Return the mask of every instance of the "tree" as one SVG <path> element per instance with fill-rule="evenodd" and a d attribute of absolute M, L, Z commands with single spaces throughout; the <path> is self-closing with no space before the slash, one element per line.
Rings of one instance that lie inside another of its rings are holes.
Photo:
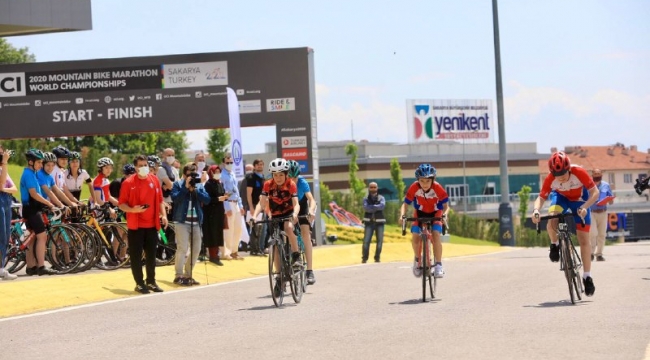
<path fill-rule="evenodd" d="M 0 64 L 13 64 L 30 63 L 36 61 L 35 55 L 29 53 L 29 49 L 26 47 L 18 49 L 8 43 L 6 39 L 0 38 Z"/>
<path fill-rule="evenodd" d="M 405 184 L 401 172 L 401 167 L 399 163 L 397 158 L 393 158 L 390 163 L 390 167 L 391 181 L 396 190 L 396 196 L 398 201 L 403 200 L 405 188 Z"/>
<path fill-rule="evenodd" d="M 350 190 L 352 210 L 349 211 L 355 211 L 360 212 L 361 208 L 362 201 L 364 194 L 366 185 L 365 185 L 364 181 L 358 178 L 357 173 L 359 168 L 357 162 L 357 151 L 358 149 L 356 145 L 352 143 L 348 143 L 345 148 L 346 155 L 350 156 L 349 169 L 349 176 Z"/>
<path fill-rule="evenodd" d="M 320 183 L 320 198 L 321 210 L 325 210 L 330 203 L 333 199 L 333 196 L 329 188 L 325 183 L 321 182 Z"/>
<path fill-rule="evenodd" d="M 230 137 L 228 129 L 210 129 L 207 139 L 206 137 L 207 142 L 208 152 L 212 158 L 215 163 L 219 163 L 223 157 L 225 153 L 229 151 L 230 141 Z"/>
<path fill-rule="evenodd" d="M 528 202 L 529 196 L 532 190 L 528 185 L 523 185 L 519 192 L 517 192 L 520 201 L 519 208 L 518 212 L 520 216 L 520 226 L 524 226 L 526 218 L 528 207 Z"/>

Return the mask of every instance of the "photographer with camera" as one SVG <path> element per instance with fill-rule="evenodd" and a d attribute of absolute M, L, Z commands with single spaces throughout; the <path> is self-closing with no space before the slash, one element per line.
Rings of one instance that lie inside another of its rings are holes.
<path fill-rule="evenodd" d="M 4 150 L 0 145 L 0 257 L 0 277 L 4 280 L 13 280 L 18 277 L 10 273 L 4 268 L 8 246 L 11 234 L 12 209 L 11 207 L 13 200 L 11 196 L 17 192 L 17 188 L 8 174 L 8 159 L 15 153 L 11 150 Z"/>
<path fill-rule="evenodd" d="M 363 200 L 364 216 L 363 220 L 365 229 L 364 234 L 364 240 L 362 250 L 362 263 L 366 263 L 369 256 L 369 249 L 374 231 L 377 240 L 374 258 L 375 262 L 380 262 L 380 258 L 382 249 L 384 233 L 384 227 L 386 220 L 384 214 L 385 202 L 385 198 L 378 193 L 378 184 L 372 181 L 368 186 L 368 196 Z"/>
<path fill-rule="evenodd" d="M 175 226 L 177 249 L 175 260 L 175 276 L 173 283 L 185 286 L 200 285 L 192 276 L 192 271 L 197 261 L 201 248 L 201 225 L 203 221 L 203 216 L 202 205 L 206 205 L 210 203 L 210 197 L 201 183 L 201 176 L 197 171 L 197 167 L 195 163 L 189 163 L 184 166 L 182 178 L 174 183 L 171 193 L 171 197 L 173 201 L 173 219 Z M 186 257 L 189 249 L 190 255 L 189 259 Z"/>

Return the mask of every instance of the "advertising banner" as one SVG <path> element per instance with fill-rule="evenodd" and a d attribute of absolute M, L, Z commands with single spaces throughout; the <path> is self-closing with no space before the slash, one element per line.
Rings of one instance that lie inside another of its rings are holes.
<path fill-rule="evenodd" d="M 495 121 L 493 115 L 491 100 L 406 100 L 407 115 L 408 143 L 420 143 L 441 140 L 471 139 L 475 142 L 494 142 Z"/>

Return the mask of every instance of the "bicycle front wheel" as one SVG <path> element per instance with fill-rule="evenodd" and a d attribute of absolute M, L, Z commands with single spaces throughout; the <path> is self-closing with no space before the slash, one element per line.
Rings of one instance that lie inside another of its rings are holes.
<path fill-rule="evenodd" d="M 573 305 L 576 300 L 576 295 L 574 289 L 574 272 L 572 258 L 570 252 L 570 245 L 567 243 L 570 241 L 570 237 L 565 234 L 560 234 L 561 252 L 561 257 L 562 265 L 569 289 L 570 299 Z"/>
<path fill-rule="evenodd" d="M 282 260 L 283 258 L 283 251 L 282 246 L 277 246 L 277 239 L 271 239 L 269 246 L 268 266 L 268 270 L 271 293 L 273 301 L 276 307 L 280 307 L 282 305 L 284 294 L 284 275 L 282 270 L 283 266 Z M 277 260 L 279 264 L 278 269 L 276 272 L 273 265 Z"/>

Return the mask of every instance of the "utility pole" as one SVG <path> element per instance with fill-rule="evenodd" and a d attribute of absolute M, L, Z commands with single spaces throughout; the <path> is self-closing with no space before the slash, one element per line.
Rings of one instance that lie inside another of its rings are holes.
<path fill-rule="evenodd" d="M 496 87 L 497 107 L 498 123 L 499 145 L 500 177 L 501 183 L 501 202 L 499 208 L 499 232 L 500 244 L 503 246 L 515 246 L 515 241 L 514 227 L 512 220 L 512 208 L 509 199 L 509 181 L 508 176 L 506 147 L 503 100 L 502 78 L 500 56 L 500 44 L 498 18 L 498 11 L 497 0 L 492 0 L 493 10 L 494 43 L 495 53 Z"/>

